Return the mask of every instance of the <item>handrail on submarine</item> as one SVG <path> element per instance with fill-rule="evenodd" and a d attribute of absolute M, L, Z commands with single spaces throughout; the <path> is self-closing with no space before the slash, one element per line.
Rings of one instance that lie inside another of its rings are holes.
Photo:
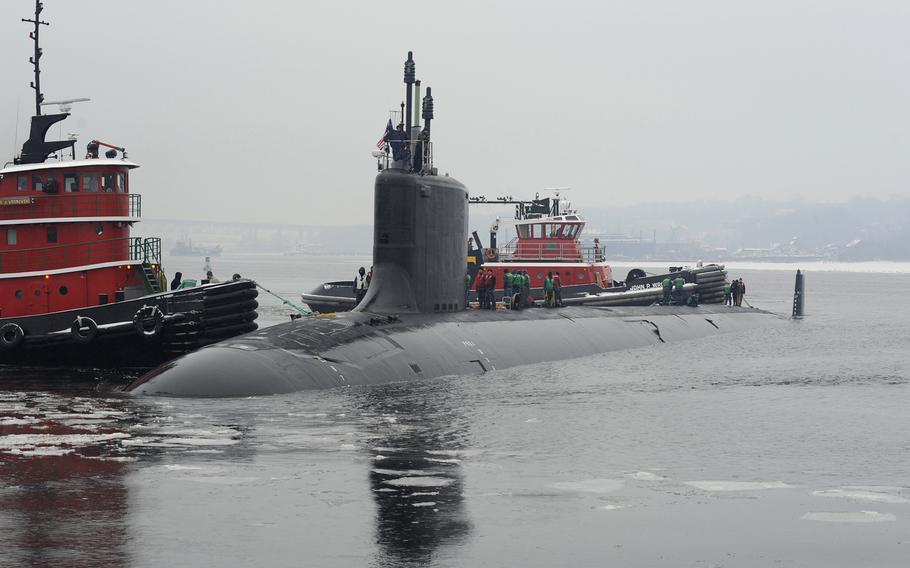
<path fill-rule="evenodd" d="M 282 301 L 282 303 L 288 305 L 296 310 L 305 316 L 310 316 L 314 315 L 313 312 L 295 304 L 289 300 L 286 299 L 266 288 L 257 282 L 254 281 L 255 285 L 259 288 L 273 296 L 278 299 Z"/>

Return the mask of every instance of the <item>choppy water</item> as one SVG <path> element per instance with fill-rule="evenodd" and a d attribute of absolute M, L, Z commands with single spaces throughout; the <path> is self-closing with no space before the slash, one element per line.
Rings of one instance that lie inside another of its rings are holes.
<path fill-rule="evenodd" d="M 417 384 L 345 389 L 238 400 L 131 399 L 109 392 L 122 379 L 113 375 L 2 371 L 0 410 L 0 566 L 607 566 L 906 566 L 910 553 L 910 296 L 910 273 L 809 273 L 808 318 L 778 330 L 712 338 L 468 377 L 453 377 Z M 215 260 L 218 272 L 239 271 L 286 295 L 347 274 L 364 261 L 242 256 Z M 750 303 L 779 312 L 789 311 L 793 273 L 765 269 L 730 272 L 747 280 Z M 287 308 L 265 300 L 264 321 L 283 321 Z"/>

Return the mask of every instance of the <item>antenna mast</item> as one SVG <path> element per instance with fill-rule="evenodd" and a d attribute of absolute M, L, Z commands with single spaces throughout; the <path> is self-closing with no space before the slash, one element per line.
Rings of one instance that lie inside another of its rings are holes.
<path fill-rule="evenodd" d="M 27 19 L 23 18 L 22 21 L 34 24 L 34 31 L 30 32 L 29 36 L 34 42 L 34 55 L 29 58 L 29 62 L 33 65 L 35 78 L 29 85 L 35 90 L 36 106 L 36 116 L 41 116 L 41 104 L 44 99 L 40 86 L 40 59 L 42 55 L 42 51 L 39 45 L 39 39 L 40 25 L 49 25 L 49 23 L 39 19 L 40 14 L 44 8 L 43 4 L 40 0 L 36 0 L 35 5 L 35 15 L 34 19 Z"/>

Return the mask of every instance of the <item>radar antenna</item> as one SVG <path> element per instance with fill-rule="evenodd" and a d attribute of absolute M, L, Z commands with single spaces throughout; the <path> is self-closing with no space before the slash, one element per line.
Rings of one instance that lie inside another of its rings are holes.
<path fill-rule="evenodd" d="M 44 8 L 43 4 L 40 0 L 36 0 L 35 5 L 35 14 L 34 19 L 27 19 L 23 18 L 21 21 L 34 24 L 34 31 L 29 33 L 29 37 L 34 41 L 34 55 L 29 58 L 29 62 L 34 66 L 34 81 L 29 84 L 35 91 L 36 116 L 41 116 L 41 105 L 44 99 L 40 86 L 40 59 L 43 53 L 39 45 L 39 34 L 41 25 L 49 26 L 48 22 L 40 20 L 40 14 Z"/>

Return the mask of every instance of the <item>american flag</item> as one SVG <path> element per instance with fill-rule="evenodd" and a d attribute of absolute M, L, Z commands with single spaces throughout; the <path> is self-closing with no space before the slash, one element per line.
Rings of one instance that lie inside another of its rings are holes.
<path fill-rule="evenodd" d="M 382 149 L 385 144 L 387 135 L 393 130 L 392 121 L 389 119 L 384 133 L 381 139 L 377 143 L 376 145 L 378 149 Z"/>

